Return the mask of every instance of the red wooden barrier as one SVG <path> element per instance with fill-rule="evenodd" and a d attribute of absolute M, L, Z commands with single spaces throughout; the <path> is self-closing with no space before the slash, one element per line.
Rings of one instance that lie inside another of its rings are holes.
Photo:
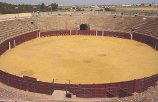
<path fill-rule="evenodd" d="M 158 52 L 158 37 L 156 40 L 156 44 L 155 48 Z"/>
<path fill-rule="evenodd" d="M 104 31 L 97 31 L 97 36 L 104 36 Z"/>
<path fill-rule="evenodd" d="M 95 30 L 91 31 L 93 30 L 78 30 L 78 34 L 81 35 L 96 35 L 97 32 Z"/>
<path fill-rule="evenodd" d="M 45 32 L 41 32 L 40 36 L 43 37 L 53 36 L 57 36 L 70 35 L 70 30 L 61 30 L 57 31 L 51 31 Z"/>
<path fill-rule="evenodd" d="M 33 32 L 32 32 L 25 34 L 12 38 L 13 39 L 15 40 L 16 45 L 18 45 L 24 42 L 37 38 L 38 37 L 37 33 L 40 31 L 35 31 Z"/>
<path fill-rule="evenodd" d="M 156 41 L 157 39 L 147 35 L 143 35 L 138 33 L 134 33 L 133 36 L 133 40 L 134 40 L 147 44 L 152 47 L 155 48 Z"/>
<path fill-rule="evenodd" d="M 3 42 L 0 44 L 0 55 L 1 55 L 6 51 L 9 49 L 9 44 L 8 40 Z"/>

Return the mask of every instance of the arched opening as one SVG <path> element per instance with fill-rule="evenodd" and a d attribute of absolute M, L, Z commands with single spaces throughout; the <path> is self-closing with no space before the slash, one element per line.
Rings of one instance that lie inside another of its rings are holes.
<path fill-rule="evenodd" d="M 80 26 L 80 30 L 90 30 L 90 26 L 86 24 L 81 24 Z"/>

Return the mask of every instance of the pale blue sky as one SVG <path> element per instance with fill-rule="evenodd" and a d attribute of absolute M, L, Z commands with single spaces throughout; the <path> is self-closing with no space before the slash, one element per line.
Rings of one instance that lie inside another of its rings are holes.
<path fill-rule="evenodd" d="M 133 4 L 148 3 L 158 3 L 158 0 L 0 0 L 2 2 L 14 3 L 18 4 L 21 3 L 34 4 L 38 4 L 43 2 L 47 4 L 51 3 L 52 2 L 65 5 L 95 5 L 100 4 L 98 5 L 102 4 L 102 5 L 106 4 L 104 5 L 109 4 L 120 4 L 118 5 L 123 4 Z"/>

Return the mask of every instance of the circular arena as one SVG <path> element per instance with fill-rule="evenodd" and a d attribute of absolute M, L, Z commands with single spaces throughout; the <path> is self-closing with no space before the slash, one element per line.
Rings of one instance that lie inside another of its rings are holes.
<path fill-rule="evenodd" d="M 59 20 L 65 20 L 61 17 L 57 18 L 59 22 L 52 27 L 52 25 L 46 26 L 50 21 L 45 20 L 51 16 L 46 17 L 28 18 L 13 20 L 2 21 L 1 25 L 2 24 L 10 25 L 10 27 L 16 23 L 17 23 L 21 26 L 27 22 L 32 30 L 20 32 L 16 35 L 5 36 L 1 41 L 0 46 L 0 81 L 4 84 L 18 89 L 41 94 L 51 95 L 57 90 L 66 91 L 66 96 L 71 98 L 71 94 L 81 98 L 102 98 L 109 97 L 107 98 L 117 97 L 122 98 L 131 97 L 136 93 L 141 93 L 145 92 L 150 87 L 155 87 L 158 80 L 158 71 L 157 66 L 158 52 L 157 54 L 158 46 L 158 40 L 156 36 L 144 33 L 140 31 L 130 31 L 130 28 L 128 27 L 129 32 L 125 31 L 116 31 L 114 28 L 110 30 L 105 29 L 107 25 L 105 24 L 103 29 L 99 29 L 97 25 L 93 25 L 93 22 L 83 21 L 78 21 L 77 15 L 75 25 L 70 26 L 72 22 L 68 23 L 62 27 L 65 29 L 54 30 L 54 27 L 61 26 L 66 23 Z M 130 19 L 137 20 L 142 19 L 142 23 L 144 24 L 144 18 L 136 17 Z M 21 29 L 20 27 L 9 30 L 11 31 L 15 30 L 17 31 Z M 123 19 L 121 18 L 113 18 L 112 16 L 108 16 L 109 19 Z M 155 21 L 155 19 L 149 18 L 148 22 Z M 113 25 L 115 28 L 119 25 Z M 93 17 L 98 20 L 98 17 Z M 141 29 L 144 27 L 137 27 Z M 73 17 L 72 16 L 65 16 L 67 17 Z M 83 23 L 85 27 L 83 27 Z M 23 29 L 26 27 L 25 25 Z"/>
<path fill-rule="evenodd" d="M 147 77 L 152 75 L 157 74 L 158 70 L 157 68 L 158 64 L 157 62 L 158 58 L 158 53 L 153 49 L 145 44 L 140 43 L 135 41 L 117 38 L 110 37 L 86 36 L 76 35 L 71 36 L 56 36 L 52 37 L 40 38 L 33 40 L 29 41 L 18 46 L 13 49 L 6 52 L 0 59 L 0 66 L 3 66 L 2 70 L 11 74 L 21 76 L 26 76 L 33 77 L 45 82 L 51 82 L 56 78 L 55 82 L 62 83 L 62 84 L 67 83 L 67 80 L 70 80 L 71 83 L 78 84 L 96 84 L 116 82 L 127 81 Z"/>

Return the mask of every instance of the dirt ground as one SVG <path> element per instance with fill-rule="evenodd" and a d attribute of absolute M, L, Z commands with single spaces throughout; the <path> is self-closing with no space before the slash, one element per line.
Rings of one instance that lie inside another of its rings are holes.
<path fill-rule="evenodd" d="M 0 58 L 0 69 L 19 76 L 25 75 L 38 78 L 39 80 L 48 82 L 52 82 L 53 79 L 55 79 L 55 82 L 64 83 L 68 83 L 68 79 L 73 83 L 85 84 L 100 83 L 104 83 L 124 81 L 141 78 L 149 76 L 158 73 L 158 52 L 153 49 L 149 46 L 135 41 L 117 38 L 107 37 L 83 36 L 60 36 L 58 37 L 54 37 L 38 38 L 22 44 L 10 50 L 3 54 Z"/>
<path fill-rule="evenodd" d="M 13 19 L 21 17 L 29 17 L 33 14 L 29 13 L 21 13 L 17 14 L 6 14 L 0 15 L 0 20 L 7 19 Z"/>

